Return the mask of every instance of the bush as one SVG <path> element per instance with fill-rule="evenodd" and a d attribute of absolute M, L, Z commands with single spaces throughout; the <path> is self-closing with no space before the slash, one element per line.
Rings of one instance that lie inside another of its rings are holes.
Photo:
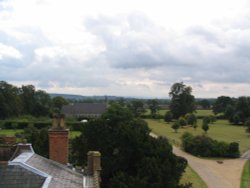
<path fill-rule="evenodd" d="M 195 136 L 195 138 L 192 134 L 188 133 L 184 133 L 182 136 L 182 146 L 184 150 L 185 151 L 190 153 L 196 156 L 209 157 L 224 157 L 235 158 L 239 157 L 240 153 L 239 150 L 239 144 L 234 142 L 229 144 L 227 143 L 218 141 L 204 135 L 200 136 Z"/>
<path fill-rule="evenodd" d="M 229 144 L 227 152 L 228 157 L 232 158 L 236 158 L 240 156 L 239 148 L 239 144 L 235 142 L 233 142 Z"/>
<path fill-rule="evenodd" d="M 171 111 L 167 111 L 164 116 L 164 121 L 167 122 L 171 122 L 173 118 L 173 115 Z"/>
<path fill-rule="evenodd" d="M 35 122 L 34 121 L 33 126 L 38 129 L 48 128 L 52 125 L 51 124 L 50 122 Z"/>
<path fill-rule="evenodd" d="M 10 121 L 5 121 L 4 125 L 3 123 L 3 128 L 8 129 L 14 129 L 12 126 L 12 122 Z"/>
<path fill-rule="evenodd" d="M 19 121 L 21 122 L 16 122 L 16 128 L 19 129 L 23 129 L 28 127 L 29 123 L 30 122 L 25 122 Z"/>
<path fill-rule="evenodd" d="M 181 127 L 188 125 L 187 124 L 187 122 L 185 118 L 181 117 L 178 119 L 178 121 Z"/>

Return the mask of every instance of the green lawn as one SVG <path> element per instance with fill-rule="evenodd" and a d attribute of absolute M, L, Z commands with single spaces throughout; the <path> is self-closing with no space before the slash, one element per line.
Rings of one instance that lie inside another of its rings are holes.
<path fill-rule="evenodd" d="M 208 132 L 208 136 L 212 137 L 214 139 L 227 142 L 239 142 L 240 148 L 241 153 L 242 153 L 247 150 L 250 149 L 250 135 L 245 132 L 246 127 L 238 126 L 234 126 L 229 124 L 228 121 L 224 120 L 217 120 L 214 124 L 210 124 L 210 126 Z M 146 119 L 147 122 L 150 128 L 155 134 L 166 137 L 170 140 L 169 141 L 178 145 L 181 143 L 181 138 L 182 134 L 186 131 L 191 133 L 194 135 L 198 135 L 203 134 L 203 130 L 201 128 L 201 120 L 198 121 L 198 126 L 196 130 L 195 130 L 191 127 L 180 128 L 177 133 L 175 133 L 170 124 L 167 123 L 162 120 L 158 120 Z"/>
<path fill-rule="evenodd" d="M 214 115 L 213 111 L 211 110 L 197 110 L 193 113 L 197 116 L 205 116 Z M 159 109 L 158 114 L 163 115 L 165 115 L 166 112 L 170 110 L 160 110 Z M 145 115 L 149 115 L 150 114 L 150 110 L 148 108 L 145 113 Z"/>
<path fill-rule="evenodd" d="M 185 172 L 182 177 L 180 182 L 181 184 L 185 184 L 189 182 L 192 183 L 192 188 L 208 188 L 206 184 L 194 170 L 189 166 L 187 166 L 187 169 L 186 167 Z"/>
<path fill-rule="evenodd" d="M 250 188 L 250 160 L 248 160 L 245 165 L 242 173 L 241 182 L 241 188 Z"/>
<path fill-rule="evenodd" d="M 213 111 L 211 110 L 196 110 L 196 112 L 194 114 L 197 116 L 205 116 L 214 115 Z"/>
<path fill-rule="evenodd" d="M 81 132 L 79 131 L 70 131 L 70 138 L 72 139 L 78 136 L 80 136 Z"/>
<path fill-rule="evenodd" d="M 15 129 L 17 130 L 11 129 L 3 129 L 5 130 L 0 130 L 0 135 L 11 136 L 15 136 L 16 133 L 20 133 L 24 131 L 21 129 Z"/>

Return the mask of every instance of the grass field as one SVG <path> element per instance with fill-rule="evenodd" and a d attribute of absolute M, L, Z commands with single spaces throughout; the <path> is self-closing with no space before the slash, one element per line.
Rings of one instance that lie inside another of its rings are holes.
<path fill-rule="evenodd" d="M 241 187 L 239 188 L 250 188 L 250 160 L 248 160 L 245 165 L 242 173 L 241 182 Z"/>
<path fill-rule="evenodd" d="M 211 110 L 197 110 L 193 113 L 197 116 L 205 116 L 214 115 L 213 111 Z M 165 115 L 166 112 L 170 110 L 160 110 L 159 109 L 158 114 L 163 115 Z M 145 113 L 145 115 L 149 115 L 150 114 L 150 110 L 148 108 Z"/>
<path fill-rule="evenodd" d="M 189 182 L 192 183 L 192 188 L 208 188 L 206 184 L 194 170 L 189 166 L 185 169 L 185 172 L 182 177 L 180 182 L 181 184 L 185 184 Z"/>
<path fill-rule="evenodd" d="M 207 135 L 213 138 L 214 139 L 221 141 L 230 142 L 238 142 L 240 146 L 240 152 L 242 153 L 247 150 L 250 149 L 250 135 L 245 132 L 246 127 L 236 126 L 231 125 L 225 120 L 217 120 L 214 124 L 210 124 L 209 130 Z M 201 120 L 198 121 L 198 126 L 196 130 L 195 130 L 191 127 L 180 128 L 177 133 L 175 133 L 170 124 L 167 123 L 162 120 L 158 120 L 146 119 L 147 122 L 150 128 L 155 134 L 166 137 L 170 140 L 169 141 L 177 145 L 181 144 L 181 138 L 182 134 L 186 131 L 191 133 L 194 135 L 199 135 L 203 134 L 203 130 L 201 128 Z"/>
<path fill-rule="evenodd" d="M 3 129 L 5 130 L 0 130 L 0 135 L 11 136 L 15 136 L 16 133 L 20 133 L 24 131 L 21 129 L 15 129 L 17 130 L 9 129 Z"/>

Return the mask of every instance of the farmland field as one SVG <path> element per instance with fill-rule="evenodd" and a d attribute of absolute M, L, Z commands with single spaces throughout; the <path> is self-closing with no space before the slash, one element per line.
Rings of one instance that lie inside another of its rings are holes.
<path fill-rule="evenodd" d="M 210 124 L 209 129 L 207 135 L 214 139 L 221 141 L 230 142 L 238 142 L 240 147 L 240 152 L 242 153 L 249 149 L 250 149 L 250 134 L 247 134 L 245 131 L 246 128 L 241 126 L 234 126 L 229 124 L 227 120 L 217 120 L 214 124 Z M 175 133 L 170 124 L 167 123 L 162 120 L 158 120 L 146 119 L 146 121 L 148 125 L 153 132 L 158 135 L 163 136 L 169 139 L 169 141 L 177 145 L 181 144 L 181 138 L 182 134 L 186 131 L 191 133 L 194 135 L 199 135 L 203 134 L 203 130 L 201 128 L 201 120 L 198 120 L 198 126 L 196 130 L 195 130 L 191 127 L 187 127 L 178 129 L 178 133 Z"/>

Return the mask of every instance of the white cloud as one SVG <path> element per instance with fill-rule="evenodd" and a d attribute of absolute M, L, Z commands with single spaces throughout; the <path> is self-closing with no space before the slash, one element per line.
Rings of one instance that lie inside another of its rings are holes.
<path fill-rule="evenodd" d="M 0 43 L 0 60 L 4 59 L 5 58 L 9 58 L 20 59 L 22 58 L 22 54 L 16 49 L 14 47 L 10 46 Z"/>

